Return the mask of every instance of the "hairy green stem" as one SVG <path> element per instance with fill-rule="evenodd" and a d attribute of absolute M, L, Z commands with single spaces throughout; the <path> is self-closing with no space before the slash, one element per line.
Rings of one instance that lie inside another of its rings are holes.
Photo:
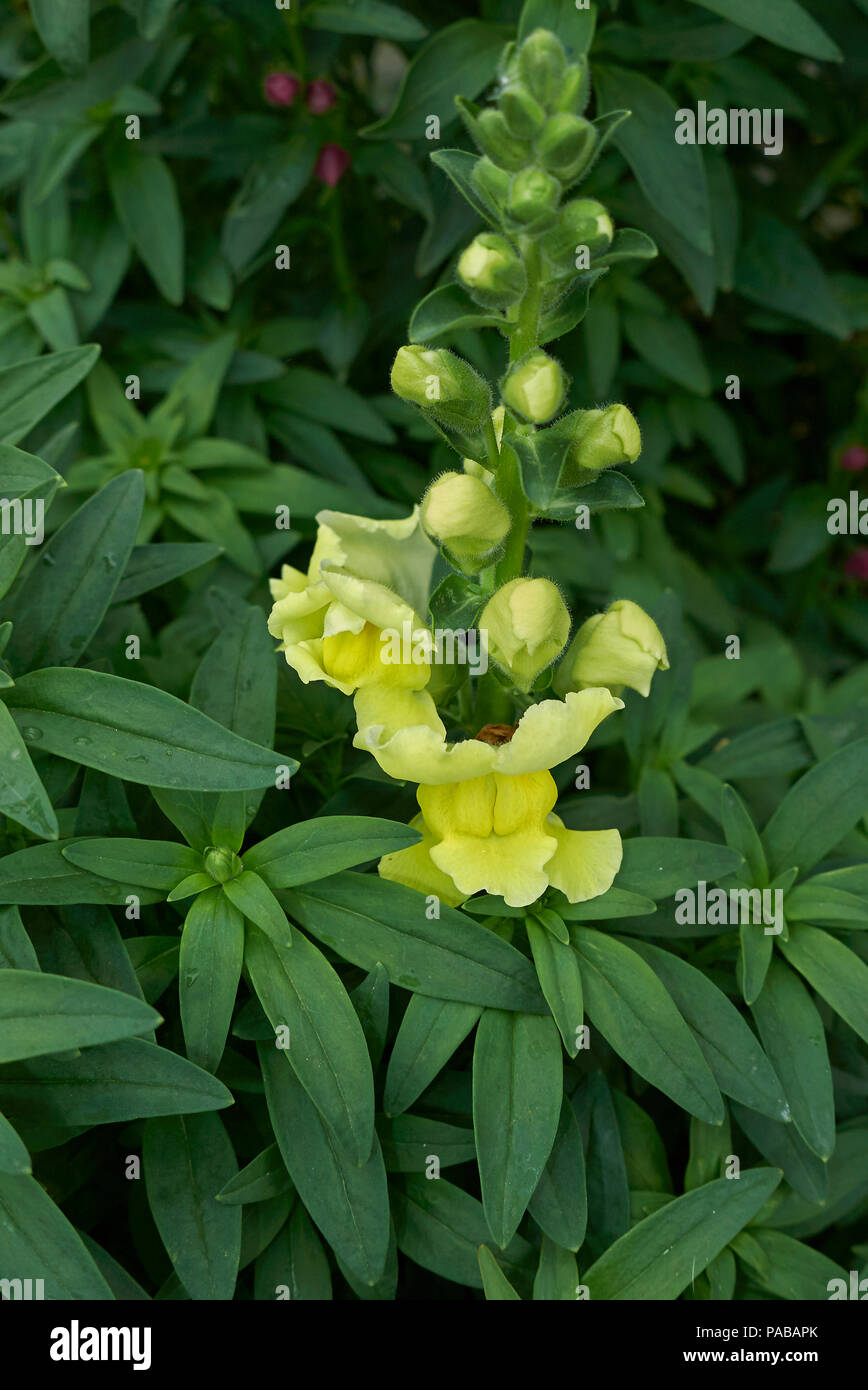
<path fill-rule="evenodd" d="M 533 238 L 521 238 L 521 249 L 528 280 L 527 288 L 519 306 L 516 327 L 510 338 L 510 363 L 515 362 L 537 346 L 542 304 L 542 270 L 539 243 Z"/>

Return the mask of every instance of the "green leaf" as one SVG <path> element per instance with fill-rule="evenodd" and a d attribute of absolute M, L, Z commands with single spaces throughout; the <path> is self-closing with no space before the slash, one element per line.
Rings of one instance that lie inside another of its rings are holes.
<path fill-rule="evenodd" d="M 100 626 L 131 552 L 144 501 L 144 478 L 140 470 L 130 470 L 113 480 L 85 502 L 51 538 L 40 553 L 40 562 L 27 573 L 26 582 L 12 597 L 9 614 L 16 622 L 7 653 L 14 667 L 27 671 L 46 666 L 76 664 Z M 63 575 L 63 583 L 58 586 L 58 575 Z"/>
<path fill-rule="evenodd" d="M 195 788 L 203 790 L 238 790 L 274 786 L 276 767 L 285 766 L 293 773 L 299 764 L 241 739 L 168 693 L 147 685 L 111 675 L 83 669 L 50 668 L 23 676 L 5 697 L 26 740 L 41 748 L 106 773 L 149 786 Z"/>
<path fill-rule="evenodd" d="M 538 1184 L 529 1203 L 528 1210 L 545 1235 L 559 1246 L 575 1252 L 584 1242 L 587 1224 L 587 1201 L 585 1167 L 580 1128 L 574 1110 L 564 1097 L 554 1144 Z"/>
<path fill-rule="evenodd" d="M 0 703 L 0 813 L 9 817 L 44 839 L 55 839 L 59 833 L 57 818 L 47 793 L 34 767 L 20 733 L 5 704 Z"/>
<path fill-rule="evenodd" d="M 281 948 L 254 927 L 246 932 L 245 963 L 268 1020 L 274 1029 L 289 1027 L 289 1042 L 284 1055 L 340 1147 L 344 1147 L 357 1165 L 364 1164 L 372 1150 L 374 1118 L 374 1098 L 371 1065 L 362 1026 L 338 975 L 319 950 L 299 930 L 294 933 L 292 950 Z"/>
<path fill-rule="evenodd" d="M 642 941 L 631 941 L 631 946 L 652 968 L 671 995 L 694 1035 L 722 1092 L 773 1119 L 784 1121 L 789 1118 L 789 1112 L 780 1082 L 754 1034 L 733 1003 L 703 972 L 674 954 Z"/>
<path fill-rule="evenodd" d="M 221 250 L 233 271 L 240 274 L 258 253 L 269 236 L 278 226 L 285 214 L 309 183 L 321 141 L 321 134 L 307 125 L 286 141 L 267 149 L 262 157 L 249 165 L 239 189 L 228 210 L 221 232 Z"/>
<path fill-rule="evenodd" d="M 486 1301 L 502 1301 L 513 1300 L 521 1301 L 520 1296 L 510 1283 L 501 1269 L 495 1257 L 487 1246 L 483 1244 L 479 1247 L 478 1256 L 479 1267 Z"/>
<path fill-rule="evenodd" d="M 808 771 L 791 789 L 775 811 L 763 834 L 772 872 L 776 874 L 796 865 L 803 873 L 827 855 L 868 810 L 868 738 L 860 738 L 833 753 Z"/>
<path fill-rule="evenodd" d="M 100 354 L 99 345 L 91 344 L 26 360 L 0 369 L 0 444 L 16 444 L 87 376 Z"/>
<path fill-rule="evenodd" d="M 0 1109 L 9 1116 L 41 1124 L 76 1125 L 101 1124 L 165 1114 L 183 1114 L 218 1109 L 233 1103 L 231 1094 L 223 1084 L 182 1057 L 151 1042 L 134 1038 L 99 1046 L 90 1046 L 74 1059 L 50 1057 L 7 1065 L 0 1073 Z M 123 1000 L 129 1009 L 135 1002 L 125 995 Z"/>
<path fill-rule="evenodd" d="M 767 214 L 754 215 L 752 228 L 740 245 L 736 268 L 736 288 L 739 293 L 763 306 L 811 324 L 840 340 L 846 339 L 850 332 L 847 320 L 823 268 L 796 229 Z"/>
<path fill-rule="evenodd" d="M 734 1117 L 755 1148 L 768 1162 L 781 1169 L 786 1180 L 795 1191 L 811 1204 L 825 1202 L 828 1190 L 828 1166 L 809 1149 L 792 1123 L 782 1124 L 736 1103 L 731 1108 Z"/>
<path fill-rule="evenodd" d="M 141 904 L 157 902 L 164 896 L 163 892 L 115 882 L 98 876 L 75 865 L 65 857 L 64 852 L 74 841 L 65 840 L 24 849 L 0 858 L 0 901 L 22 905 L 99 903 L 104 904 L 123 904 L 129 893 L 135 893 Z"/>
<path fill-rule="evenodd" d="M 767 1054 L 782 1083 L 795 1127 L 811 1150 L 822 1159 L 827 1159 L 833 1151 L 835 1142 L 835 1110 L 831 1071 L 822 1020 L 808 992 L 795 974 L 778 960 L 770 966 L 763 991 L 751 1007 Z"/>
<path fill-rule="evenodd" d="M 133 549 L 125 570 L 112 599 L 113 604 L 125 603 L 198 568 L 218 556 L 222 552 L 218 545 L 201 542 L 191 543 L 162 542 L 158 544 L 137 546 Z"/>
<path fill-rule="evenodd" d="M 408 342 L 420 344 L 429 344 L 471 328 L 492 327 L 504 330 L 508 327 L 503 316 L 494 311 L 481 308 L 459 284 L 448 284 L 436 288 L 418 302 L 411 316 L 408 331 Z"/>
<path fill-rule="evenodd" d="M 228 1205 L 239 1205 L 266 1200 L 292 1190 L 292 1184 L 276 1144 L 272 1144 L 263 1150 L 240 1171 L 228 1181 L 216 1195 L 217 1200 Z"/>
<path fill-rule="evenodd" d="M 181 1019 L 187 1053 L 192 1062 L 210 1072 L 215 1073 L 222 1058 L 234 1008 L 244 955 L 245 928 L 242 914 L 216 885 L 195 897 L 187 914 L 181 936 L 179 964 L 179 990 Z"/>
<path fill-rule="evenodd" d="M 143 1001 L 123 992 L 57 975 L 19 969 L 0 971 L 0 1063 L 109 1042 L 152 1029 L 161 1017 Z"/>
<path fill-rule="evenodd" d="M 184 261 L 185 249 L 184 222 L 174 177 L 166 163 L 157 155 L 139 151 L 138 142 L 122 141 L 114 146 L 108 157 L 109 185 L 119 220 L 161 294 L 171 304 L 180 306 L 184 295 Z"/>
<path fill-rule="evenodd" d="M 727 785 L 722 789 L 720 818 L 728 847 L 743 857 L 749 874 L 749 883 L 759 887 L 766 887 L 769 881 L 768 867 L 762 842 L 742 799 L 731 786 Z"/>
<path fill-rule="evenodd" d="M 319 0 L 315 4 L 305 7 L 301 21 L 306 27 L 338 33 L 370 35 L 399 43 L 417 41 L 425 37 L 428 31 L 416 17 L 407 13 L 398 6 L 379 0 L 342 0 L 341 4 L 333 0 Z"/>
<path fill-rule="evenodd" d="M 797 0 L 765 0 L 761 6 L 754 5 L 751 0 L 692 0 L 690 1 L 780 46 L 823 61 L 842 61 L 843 55 L 838 47 Z"/>
<path fill-rule="evenodd" d="M 392 1187 L 397 1242 L 400 1250 L 418 1265 L 446 1279 L 478 1289 L 483 1287 L 478 1261 L 478 1247 L 491 1239 L 481 1203 L 474 1197 L 442 1178 L 434 1182 L 418 1175 L 408 1175 L 394 1181 Z M 501 1256 L 501 1263 L 508 1275 L 521 1272 L 520 1266 L 528 1261 L 532 1248 L 520 1236 L 515 1236 Z"/>
<path fill-rule="evenodd" d="M 89 51 L 90 0 L 29 0 L 31 14 L 37 31 L 45 46 L 61 66 L 68 70 L 80 69 L 87 64 Z"/>
<path fill-rule="evenodd" d="M 148 1119 L 144 1125 L 143 1164 L 149 1207 L 176 1274 L 193 1300 L 227 1300 L 233 1297 L 240 1257 L 242 1216 L 240 1208 L 216 1201 L 217 1195 L 239 1171 L 234 1151 L 219 1117 L 213 1114 L 171 1116 Z"/>
<path fill-rule="evenodd" d="M 394 107 L 389 115 L 362 130 L 362 136 L 379 139 L 424 139 L 426 134 L 426 118 L 431 115 L 439 117 L 441 132 L 458 120 L 453 98 L 460 96 L 472 100 L 494 79 L 498 56 L 505 42 L 511 35 L 508 28 L 468 17 L 449 25 L 435 33 L 415 56 L 408 68 Z"/>
<path fill-rule="evenodd" d="M 223 886 L 224 894 L 245 917 L 262 931 L 277 948 L 292 947 L 291 929 L 284 912 L 277 899 L 261 878 L 251 871 L 244 871 L 238 878 L 227 881 Z"/>
<path fill-rule="evenodd" d="M 537 28 L 547 29 L 556 33 L 571 55 L 576 56 L 587 53 L 593 40 L 597 15 L 595 6 L 578 8 L 573 0 L 525 0 L 519 21 L 518 40 L 519 44 Z"/>
<path fill-rule="evenodd" d="M 700 1048 L 665 987 L 660 982 L 654 972 L 635 951 L 595 930 L 575 928 L 572 936 L 580 958 L 587 1013 L 591 1021 L 620 1056 L 641 1075 L 689 1112 L 710 1123 L 720 1123 L 725 1112 L 718 1087 Z"/>
<path fill-rule="evenodd" d="M 396 1036 L 389 1059 L 383 1098 L 383 1108 L 386 1116 L 396 1116 L 409 1108 L 435 1078 L 470 1032 L 482 1012 L 480 1006 L 413 994 L 410 999 Z"/>
<path fill-rule="evenodd" d="M 544 927 L 537 924 L 531 917 L 527 917 L 525 924 L 541 989 L 560 1033 L 565 1048 L 571 1057 L 577 1056 L 584 1015 L 581 974 L 577 956 L 571 946 L 558 940 Z"/>
<path fill-rule="evenodd" d="M 7 444 L 0 444 L 0 466 L 2 470 L 4 499 L 9 502 L 11 515 L 15 516 L 15 503 L 18 499 L 21 504 L 22 528 L 4 526 L 0 532 L 0 597 L 6 594 L 40 530 L 39 504 L 49 505 L 62 480 L 60 475 L 44 461 Z"/>
<path fill-rule="evenodd" d="M 265 1045 L 258 1048 L 270 1118 L 281 1154 L 302 1202 L 333 1250 L 363 1284 L 373 1287 L 383 1273 L 389 1246 L 390 1218 L 386 1173 L 378 1139 L 363 1167 L 356 1166 L 330 1133 L 283 1053 L 274 1047 Z"/>
<path fill-rule="evenodd" d="M 482 199 L 474 187 L 471 176 L 478 161 L 478 155 L 459 149 L 434 150 L 430 157 L 433 164 L 444 172 L 454 186 L 470 206 L 485 221 L 493 227 L 498 227 L 498 222 L 493 210 Z"/>
<path fill-rule="evenodd" d="M 255 871 L 274 890 L 286 889 L 315 880 L 417 843 L 420 837 L 418 832 L 401 823 L 366 816 L 330 816 L 315 818 L 286 828 L 268 837 L 245 853 L 244 866 Z"/>
<path fill-rule="evenodd" d="M 0 1113 L 0 1174 L 17 1176 L 30 1174 L 31 1170 L 30 1155 L 11 1123 Z"/>
<path fill-rule="evenodd" d="M 30 1176 L 16 1176 L 0 1173 L 0 1237 L 4 1275 L 15 1278 L 44 1280 L 44 1298 L 52 1300 L 112 1300 L 113 1294 L 84 1245 L 78 1233 L 36 1180 Z"/>
<path fill-rule="evenodd" d="M 496 1008 L 542 1012 L 545 1008 L 532 966 L 512 946 L 456 910 L 441 905 L 439 919 L 428 920 L 425 898 L 414 890 L 389 881 L 346 872 L 283 895 L 292 917 L 346 959 L 368 971 L 381 962 L 395 985 L 435 997 Z"/>
<path fill-rule="evenodd" d="M 137 885 L 168 892 L 184 877 L 202 869 L 201 857 L 185 846 L 173 842 L 118 838 L 79 840 L 61 847 L 64 857 L 73 864 L 89 872 L 120 883 Z"/>
<path fill-rule="evenodd" d="M 644 837 L 624 841 L 622 865 L 617 878 L 617 888 L 658 900 L 667 898 L 685 886 L 703 880 L 709 883 L 738 872 L 743 863 L 741 855 L 722 845 L 690 839 L 677 839 L 661 837 Z"/>
<path fill-rule="evenodd" d="M 426 1173 L 431 1156 L 435 1156 L 441 1168 L 447 1166 L 475 1160 L 476 1154 L 473 1130 L 465 1126 L 454 1125 L 416 1115 L 399 1115 L 394 1117 L 378 1117 L 377 1128 L 383 1150 L 386 1167 L 390 1171 Z"/>
<path fill-rule="evenodd" d="M 791 925 L 788 941 L 780 941 L 781 949 L 788 962 L 803 975 L 810 985 L 863 1040 L 868 1042 L 868 966 L 862 958 L 830 934 L 808 925 Z"/>
<path fill-rule="evenodd" d="M 576 1260 L 572 1252 L 559 1246 L 550 1240 L 547 1236 L 543 1236 L 538 1266 L 533 1285 L 533 1297 L 535 1301 L 574 1301 L 579 1280 Z"/>
<path fill-rule="evenodd" d="M 487 1009 L 478 1024 L 473 1061 L 473 1106 L 474 1128 L 483 1204 L 487 1223 L 500 1248 L 504 1250 L 513 1236 L 541 1177 L 557 1134 L 562 1092 L 562 1064 L 560 1042 L 553 1020 L 525 1013 Z"/>
<path fill-rule="evenodd" d="M 773 1169 L 759 1169 L 743 1173 L 738 1182 L 722 1178 L 675 1199 L 623 1235 L 585 1272 L 583 1279 L 592 1300 L 675 1300 L 763 1206 L 780 1182 L 780 1173 Z"/>
<path fill-rule="evenodd" d="M 627 309 L 622 318 L 624 333 L 634 350 L 650 365 L 688 390 L 700 396 L 708 396 L 711 390 L 711 379 L 698 336 L 685 320 L 670 312 L 664 316 Z"/>
<path fill-rule="evenodd" d="M 277 405 L 286 405 L 302 416 L 375 443 L 392 444 L 396 438 L 394 431 L 383 417 L 363 396 L 325 373 L 305 367 L 291 366 L 275 381 L 262 388 L 263 397 Z"/>
<path fill-rule="evenodd" d="M 713 249 L 709 199 L 701 153 L 697 146 L 675 144 L 676 104 L 667 91 L 642 74 L 622 68 L 596 64 L 594 70 L 598 109 L 627 108 L 632 114 L 632 119 L 621 124 L 614 136 L 614 142 L 634 173 L 649 203 L 693 245 L 701 252 L 711 254 Z"/>
<path fill-rule="evenodd" d="M 327 1256 L 312 1224 L 301 1204 L 297 1203 L 288 1222 L 256 1261 L 255 1276 L 255 1298 L 260 1299 L 286 1297 L 298 1301 L 326 1301 L 332 1298 L 331 1272 Z"/>
<path fill-rule="evenodd" d="M 208 429 L 215 411 L 222 383 L 236 349 L 237 337 L 235 333 L 224 333 L 198 351 L 179 374 L 165 397 L 151 412 L 148 418 L 148 426 L 157 432 L 158 436 L 174 443 L 195 440 Z"/>

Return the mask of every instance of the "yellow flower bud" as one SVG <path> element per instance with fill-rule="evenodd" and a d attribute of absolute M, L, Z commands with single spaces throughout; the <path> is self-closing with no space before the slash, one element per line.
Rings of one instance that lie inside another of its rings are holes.
<path fill-rule="evenodd" d="M 655 623 L 643 609 L 630 600 L 617 600 L 604 613 L 596 614 L 587 620 L 575 635 L 557 671 L 553 685 L 559 694 L 591 687 L 606 687 L 614 691 L 626 686 L 647 697 L 655 670 L 667 670 L 669 666 L 664 639 Z"/>
<path fill-rule="evenodd" d="M 462 567 L 472 564 L 475 569 L 501 545 L 512 526 L 508 510 L 481 478 L 465 473 L 447 472 L 434 481 L 422 502 L 421 513 L 422 524 L 428 535 L 443 545 Z"/>
<path fill-rule="evenodd" d="M 595 473 L 607 468 L 635 462 L 641 451 L 641 435 L 638 423 L 628 408 L 621 404 L 614 404 L 606 408 L 577 411 L 557 423 L 557 433 L 571 438 L 561 480 L 563 486 L 586 483 L 588 472 Z"/>
<path fill-rule="evenodd" d="M 496 663 L 507 671 L 520 689 L 529 690 L 537 676 L 555 660 L 566 643 L 570 628 L 570 615 L 556 585 L 547 579 L 520 577 L 509 582 L 496 592 L 485 606 L 479 620 L 479 629 L 485 633 L 489 654 Z"/>
<path fill-rule="evenodd" d="M 507 239 L 495 233 L 482 233 L 475 238 L 462 254 L 457 265 L 458 278 L 477 301 L 485 307 L 506 309 L 524 294 L 527 284 L 527 278 L 524 265 Z"/>
<path fill-rule="evenodd" d="M 446 349 L 427 349 L 415 344 L 402 347 L 397 354 L 391 373 L 392 388 L 398 396 L 415 404 L 445 424 L 459 430 L 473 431 L 482 425 L 491 408 L 490 390 L 483 379 L 467 362 Z"/>
<path fill-rule="evenodd" d="M 525 419 L 536 424 L 544 424 L 553 418 L 563 405 L 567 389 L 567 377 L 558 363 L 541 349 L 535 349 L 511 367 L 501 384 L 501 396 L 507 406 Z"/>

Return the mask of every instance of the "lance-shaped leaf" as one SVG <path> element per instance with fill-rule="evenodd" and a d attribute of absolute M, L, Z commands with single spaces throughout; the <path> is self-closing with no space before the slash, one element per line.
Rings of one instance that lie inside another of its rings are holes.
<path fill-rule="evenodd" d="M 0 371 L 0 444 L 16 444 L 61 400 L 85 378 L 99 356 L 100 346 L 91 344 L 19 362 Z"/>
<path fill-rule="evenodd" d="M 65 858 L 75 865 L 92 873 L 119 883 L 139 885 L 169 893 L 185 876 L 201 871 L 202 858 L 186 846 L 168 841 L 147 841 L 120 838 L 82 839 L 61 847 Z"/>
<path fill-rule="evenodd" d="M 553 1019 L 536 1015 L 488 1009 L 482 1016 L 477 1031 L 473 1064 L 473 1101 L 474 1129 L 484 1211 L 489 1228 L 502 1250 L 509 1244 L 537 1186 L 554 1144 L 561 1109 L 563 1068 L 560 1041 Z"/>
<path fill-rule="evenodd" d="M 255 927 L 248 928 L 244 960 L 258 997 L 274 1030 L 289 1028 L 285 1054 L 299 1080 L 342 1147 L 346 1148 L 355 1163 L 363 1165 L 372 1151 L 374 1116 L 373 1076 L 366 1041 L 359 1019 L 338 975 L 319 950 L 299 931 L 294 932 L 292 950 L 278 946 Z M 282 1046 L 279 1034 L 275 1046 Z"/>
<path fill-rule="evenodd" d="M 122 140 L 111 149 L 108 165 L 110 189 L 118 216 L 128 236 L 148 270 L 158 290 L 170 304 L 179 305 L 184 297 L 184 223 L 174 177 L 165 162 L 157 155 L 140 152 L 135 143 Z"/>
<path fill-rule="evenodd" d="M 775 812 L 762 834 L 773 874 L 797 866 L 803 874 L 833 849 L 868 809 L 868 738 L 860 738 L 833 753 L 815 766 L 795 784 Z"/>
<path fill-rule="evenodd" d="M 563 1098 L 555 1142 L 537 1186 L 530 1200 L 528 1210 L 544 1233 L 561 1247 L 577 1251 L 584 1241 L 587 1224 L 587 1199 L 585 1165 L 581 1134 L 576 1115 L 568 1100 Z"/>
<path fill-rule="evenodd" d="M 398 1115 L 408 1108 L 434 1080 L 456 1050 L 468 1035 L 481 1014 L 481 1006 L 415 994 L 411 997 L 395 1038 L 388 1064 L 383 1101 L 384 1112 L 389 1116 Z"/>
<path fill-rule="evenodd" d="M 409 342 L 421 344 L 435 343 L 440 339 L 467 329 L 485 327 L 495 327 L 505 332 L 510 330 L 510 326 L 500 313 L 480 307 L 460 285 L 452 284 L 439 287 L 431 292 L 418 303 L 411 317 L 408 330 Z"/>
<path fill-rule="evenodd" d="M 149 1005 L 125 992 L 58 975 L 22 970 L 2 970 L 0 974 L 0 1063 L 109 1042 L 153 1029 L 162 1019 Z"/>
<path fill-rule="evenodd" d="M 4 703 L 0 703 L 0 812 L 45 839 L 55 839 L 59 833 L 56 815 L 47 793 L 31 760 L 26 746 L 16 725 Z"/>
<path fill-rule="evenodd" d="M 822 1020 L 808 991 L 799 979 L 783 962 L 776 961 L 770 966 L 763 991 L 751 1007 L 767 1054 L 781 1080 L 795 1127 L 812 1151 L 825 1160 L 832 1154 L 835 1142 L 835 1106 L 830 1063 Z"/>
<path fill-rule="evenodd" d="M 403 824 L 374 817 L 352 816 L 332 816 L 315 818 L 286 828 L 266 838 L 246 853 L 244 859 L 245 867 L 255 871 L 274 890 L 286 889 L 330 875 L 414 844 L 421 838 L 418 832 Z"/>
<path fill-rule="evenodd" d="M 234 1008 L 244 954 L 244 918 L 219 887 L 215 886 L 195 898 L 187 914 L 181 936 L 179 964 L 179 989 L 181 1017 L 187 1051 L 190 1060 L 207 1071 L 216 1072 L 222 1058 Z"/>
<path fill-rule="evenodd" d="M 31 1176 L 0 1173 L 0 1226 L 3 1232 L 3 1259 L 4 1275 L 44 1281 L 44 1298 L 52 1300 L 111 1300 L 113 1295 L 78 1233 L 39 1183 Z"/>
<path fill-rule="evenodd" d="M 416 1263 L 442 1277 L 481 1290 L 482 1280 L 478 1263 L 478 1247 L 490 1241 L 491 1237 L 482 1206 L 478 1199 L 443 1178 L 435 1181 L 414 1173 L 392 1181 L 391 1188 L 394 1204 L 396 1235 L 399 1249 Z M 510 1279 L 522 1276 L 522 1266 L 526 1267 L 532 1253 L 532 1246 L 516 1234 L 498 1260 Z"/>
<path fill-rule="evenodd" d="M 799 971 L 815 990 L 864 1041 L 868 1042 L 868 966 L 862 958 L 832 935 L 809 925 L 791 925 L 789 940 L 780 942 L 781 949 L 789 964 Z"/>
<path fill-rule="evenodd" d="M 591 1300 L 674 1300 L 759 1211 L 780 1182 L 781 1174 L 776 1169 L 757 1169 L 743 1174 L 738 1182 L 720 1178 L 670 1202 L 621 1236 L 582 1276 Z"/>
<path fill-rule="evenodd" d="M 6 698 L 26 741 L 36 743 L 45 750 L 130 781 L 157 787 L 238 790 L 274 786 L 276 769 L 288 766 L 292 773 L 299 764 L 237 736 L 167 692 L 116 676 L 83 669 L 50 668 L 23 676 Z"/>

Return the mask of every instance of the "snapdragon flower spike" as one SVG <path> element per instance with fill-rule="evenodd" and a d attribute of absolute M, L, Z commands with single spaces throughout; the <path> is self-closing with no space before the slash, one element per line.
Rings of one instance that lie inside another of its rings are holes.
<path fill-rule="evenodd" d="M 537 901 L 548 887 L 555 887 L 572 902 L 586 901 L 608 891 L 621 865 L 622 847 L 617 829 L 581 832 L 568 829 L 554 812 L 558 789 L 549 769 L 582 749 L 598 723 L 623 704 L 606 690 L 587 690 L 564 701 L 545 701 L 530 708 L 515 725 L 486 726 L 473 739 L 448 747 L 431 726 L 404 727 L 393 736 L 387 762 L 408 780 L 420 781 L 416 797 L 422 813 L 410 823 L 423 837 L 415 846 L 383 857 L 378 868 L 381 875 L 456 906 L 480 890 L 502 896 L 509 906 L 525 907 Z"/>

